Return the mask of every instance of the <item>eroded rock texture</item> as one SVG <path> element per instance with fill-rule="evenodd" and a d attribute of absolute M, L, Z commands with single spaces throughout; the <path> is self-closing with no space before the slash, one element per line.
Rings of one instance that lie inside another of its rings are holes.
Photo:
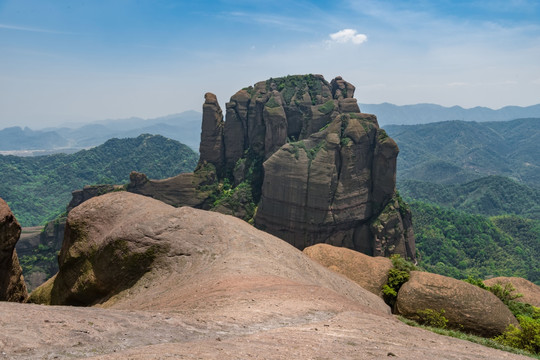
<path fill-rule="evenodd" d="M 253 199 L 239 205 L 259 205 L 253 219 L 256 226 L 281 238 L 301 249 L 319 243 L 326 243 L 358 250 L 367 254 L 387 256 L 397 253 L 411 259 L 415 259 L 415 248 L 409 211 L 395 192 L 397 144 L 379 127 L 375 115 L 361 113 L 354 95 L 354 86 L 338 77 L 329 83 L 320 75 L 290 76 L 264 81 L 238 91 L 226 105 L 226 122 L 220 122 L 221 110 L 211 95 L 207 94 L 204 106 L 200 164 L 212 164 L 218 171 L 221 180 L 226 179 L 233 186 L 229 193 L 234 195 L 239 186 L 249 186 Z M 227 195 L 216 207 L 223 212 L 232 197 Z M 219 135 L 222 128 L 224 132 L 220 141 Z"/>
<path fill-rule="evenodd" d="M 419 319 L 419 311 L 432 310 L 439 312 L 444 309 L 444 315 L 448 320 L 448 326 L 485 337 L 497 336 L 505 331 L 509 325 L 519 326 L 518 322 L 505 304 L 498 298 L 490 292 L 469 283 L 440 275 L 416 271 L 411 271 L 409 280 L 399 290 L 395 309 L 398 314 L 417 320 Z"/>
<path fill-rule="evenodd" d="M 21 269 L 15 249 L 15 246 L 19 238 L 21 232 L 21 228 L 6 202 L 0 198 L 0 301 L 23 302 L 28 296 Z"/>

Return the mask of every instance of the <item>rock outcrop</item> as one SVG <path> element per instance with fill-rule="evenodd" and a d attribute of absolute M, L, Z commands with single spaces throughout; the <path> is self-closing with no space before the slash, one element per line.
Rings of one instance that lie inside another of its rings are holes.
<path fill-rule="evenodd" d="M 305 248 L 303 251 L 307 256 L 328 268 L 347 277 L 355 282 L 365 289 L 382 298 L 382 286 L 388 282 L 388 273 L 393 267 L 392 261 L 384 257 L 372 257 L 350 249 L 332 246 L 327 244 L 319 244 Z"/>
<path fill-rule="evenodd" d="M 469 283 L 440 275 L 416 271 L 411 271 L 409 280 L 399 290 L 395 309 L 397 313 L 415 320 L 419 318 L 418 312 L 429 309 L 437 311 L 444 310 L 444 315 L 448 320 L 448 326 L 485 337 L 491 337 L 499 335 L 506 330 L 508 325 L 519 326 L 517 320 L 506 306 L 492 293 Z"/>
<path fill-rule="evenodd" d="M 240 90 L 226 104 L 225 122 L 215 94 L 206 93 L 204 102 L 199 164 L 194 173 L 181 175 L 165 180 L 149 180 L 144 174 L 132 173 L 127 191 L 155 198 L 177 207 L 188 206 L 230 214 L 254 223 L 256 227 L 279 237 L 300 249 L 320 243 L 350 248 L 374 256 L 387 256 L 397 253 L 415 262 L 415 246 L 410 212 L 395 190 L 398 145 L 379 127 L 375 115 L 361 113 L 354 95 L 355 87 L 338 76 L 329 83 L 320 75 L 304 75 L 270 79 Z"/>
<path fill-rule="evenodd" d="M 15 247 L 21 232 L 21 228 L 18 222 L 15 218 L 8 205 L 4 200 L 0 198 L 0 301 L 24 302 L 28 295 Z"/>
<path fill-rule="evenodd" d="M 85 201 L 96 196 L 102 195 L 114 191 L 119 191 L 124 190 L 124 187 L 121 185 L 99 184 L 101 185 L 86 185 L 83 189 L 72 191 L 72 198 L 70 202 L 67 207 L 66 211 L 68 212 Z"/>
<path fill-rule="evenodd" d="M 523 296 L 515 299 L 515 301 L 527 303 L 536 307 L 540 307 L 540 286 L 537 285 L 523 278 L 515 277 L 496 277 L 484 281 L 485 286 L 493 286 L 500 283 L 503 287 L 509 282 L 516 290 L 511 294 L 522 294 Z"/>
<path fill-rule="evenodd" d="M 30 300 L 42 303 L 76 305 L 97 305 L 122 309 L 184 310 L 196 308 L 229 315 L 226 309 L 242 307 L 242 312 L 234 317 L 261 318 L 271 321 L 292 312 L 334 311 L 338 308 L 343 309 L 368 308 L 380 314 L 389 314 L 389 308 L 382 300 L 354 283 L 311 260 L 295 248 L 271 235 L 258 230 L 235 217 L 186 207 L 176 208 L 153 199 L 127 192 L 115 192 L 87 200 L 68 214 L 65 239 L 59 258 L 59 273 L 32 293 Z"/>
<path fill-rule="evenodd" d="M 21 236 L 16 246 L 17 255 L 21 258 L 28 256 L 35 256 L 35 260 L 32 263 L 32 267 L 26 271 L 23 270 L 24 279 L 29 292 L 36 288 L 58 272 L 58 266 L 57 255 L 61 248 L 64 239 L 65 217 L 60 217 L 48 223 L 43 227 L 23 228 Z"/>
<path fill-rule="evenodd" d="M 319 243 L 324 243 L 351 248 L 374 256 L 387 256 L 396 253 L 410 259 L 415 259 L 415 248 L 409 210 L 403 205 L 395 191 L 397 144 L 378 126 L 376 116 L 361 113 L 354 96 L 354 86 L 338 77 L 329 83 L 320 75 L 291 76 L 263 81 L 237 92 L 226 105 L 226 120 L 221 122 L 221 109 L 216 105 L 215 97 L 208 94 L 204 109 L 200 164 L 211 164 L 218 170 L 219 180 L 233 184 L 230 193 L 234 194 L 237 187 L 248 183 L 252 193 L 252 200 L 246 203 L 259 205 L 253 219 L 256 226 L 285 240 L 300 249 Z M 216 149 L 219 143 L 223 144 L 220 152 Z M 214 151 L 201 151 L 208 148 Z"/>

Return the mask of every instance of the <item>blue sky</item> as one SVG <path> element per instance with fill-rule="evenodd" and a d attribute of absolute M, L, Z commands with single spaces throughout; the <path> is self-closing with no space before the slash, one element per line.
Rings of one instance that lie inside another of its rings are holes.
<path fill-rule="evenodd" d="M 205 91 L 215 92 L 222 106 L 239 89 L 270 77 L 309 73 L 323 74 L 329 80 L 339 74 L 357 87 L 356 98 L 362 103 L 390 102 L 397 104 L 434 103 L 446 106 L 459 105 L 465 107 L 484 106 L 499 108 L 508 105 L 525 106 L 540 103 L 540 1 L 514 0 L 429 1 L 425 0 L 387 1 L 383 0 L 273 1 L 73 0 L 0 0 L 0 128 L 16 125 L 37 128 L 57 124 L 135 116 L 150 118 L 193 109 L 200 111 Z"/>

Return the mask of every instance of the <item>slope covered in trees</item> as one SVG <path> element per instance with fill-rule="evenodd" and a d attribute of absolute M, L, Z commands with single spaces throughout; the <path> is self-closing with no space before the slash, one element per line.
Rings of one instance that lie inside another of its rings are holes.
<path fill-rule="evenodd" d="M 464 184 L 448 185 L 411 180 L 403 180 L 398 185 L 401 195 L 407 200 L 428 202 L 462 211 L 490 216 L 510 214 L 519 215 L 529 218 L 540 220 L 540 190 L 519 183 L 511 179 L 499 176 L 488 176 Z"/>
<path fill-rule="evenodd" d="M 523 277 L 540 285 L 540 249 L 539 245 L 540 233 L 540 221 L 525 219 L 515 216 L 507 216 L 492 218 L 444 208 L 421 202 L 415 202 L 410 205 L 413 213 L 413 225 L 415 232 L 420 265 L 429 271 L 457 278 L 466 278 L 470 276 L 482 278 L 494 276 L 516 276 Z"/>
<path fill-rule="evenodd" d="M 540 128 L 540 119 L 532 118 L 500 122 L 488 122 L 482 123 L 459 121 L 449 121 L 419 125 L 401 126 L 392 125 L 384 127 L 388 133 L 397 143 L 400 148 L 398 163 L 398 180 L 408 179 L 450 184 L 462 183 L 490 175 L 506 176 L 535 187 L 540 186 Z"/>
<path fill-rule="evenodd" d="M 64 211 L 71 198 L 71 191 L 93 184 L 119 184 L 128 182 L 130 171 L 144 172 L 151 178 L 158 179 L 170 177 L 179 173 L 194 171 L 199 156 L 187 146 L 162 136 L 144 134 L 136 138 L 112 139 L 99 146 L 72 154 L 61 154 L 33 157 L 0 156 L 0 195 L 10 206 L 16 217 L 23 226 L 38 225 L 52 219 Z"/>

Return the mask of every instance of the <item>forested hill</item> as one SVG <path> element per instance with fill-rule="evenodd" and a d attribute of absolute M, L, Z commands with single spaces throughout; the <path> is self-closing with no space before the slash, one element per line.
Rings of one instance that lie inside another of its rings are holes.
<path fill-rule="evenodd" d="M 398 187 L 401 195 L 408 201 L 420 201 L 471 213 L 488 216 L 505 215 L 509 214 L 523 216 L 531 219 L 540 220 L 540 190 L 519 183 L 511 179 L 498 176 L 489 176 L 463 184 L 449 185 L 438 184 L 413 180 L 406 180 L 399 182 Z"/>
<path fill-rule="evenodd" d="M 409 125 L 401 126 L 391 125 L 385 127 L 386 131 L 397 143 L 400 149 L 398 160 L 398 180 L 408 179 L 448 184 L 463 183 L 489 175 L 497 175 L 509 177 L 523 183 L 536 187 L 540 185 L 540 118 L 531 118 L 500 122 L 485 122 L 481 123 L 460 121 L 449 121 L 419 125 Z"/>
<path fill-rule="evenodd" d="M 22 226 L 30 226 L 42 224 L 64 211 L 71 198 L 72 191 L 91 184 L 120 184 L 128 182 L 130 171 L 138 171 L 147 174 L 149 178 L 160 179 L 170 177 L 180 173 L 193 171 L 198 161 L 198 155 L 187 146 L 159 135 L 144 134 L 134 138 L 112 139 L 99 146 L 72 154 L 60 154 L 32 157 L 0 156 L 0 195 L 9 205 Z"/>

